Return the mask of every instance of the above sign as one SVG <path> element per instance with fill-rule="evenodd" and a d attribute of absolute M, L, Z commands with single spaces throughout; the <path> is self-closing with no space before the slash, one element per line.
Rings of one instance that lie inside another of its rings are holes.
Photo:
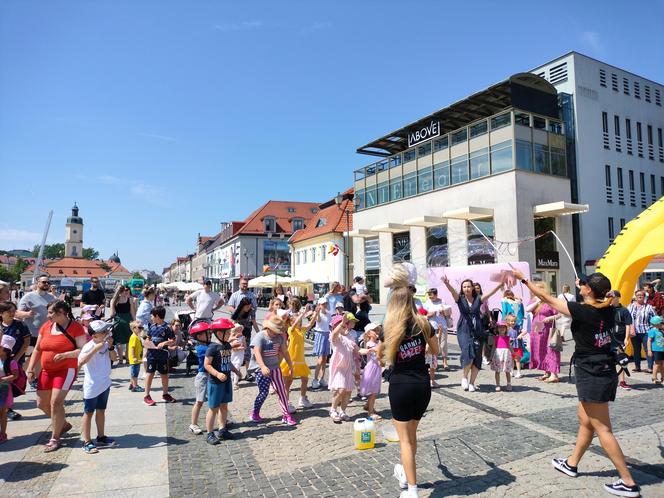
<path fill-rule="evenodd" d="M 541 269 L 560 269 L 559 258 L 559 253 L 555 251 L 549 251 L 545 252 L 543 251 L 536 254 L 536 268 Z"/>
<path fill-rule="evenodd" d="M 440 135 L 440 123 L 435 121 L 431 121 L 429 125 L 418 130 L 408 134 L 408 148 L 430 139 L 436 137 Z"/>

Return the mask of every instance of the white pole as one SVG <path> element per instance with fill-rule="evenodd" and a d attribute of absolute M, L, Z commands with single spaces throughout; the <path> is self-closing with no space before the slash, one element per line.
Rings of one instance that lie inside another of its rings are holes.
<path fill-rule="evenodd" d="M 52 219 L 53 211 L 50 209 L 49 213 L 44 231 L 35 267 L 32 278 L 32 285 L 36 282 L 38 272 L 43 260 L 43 256 L 45 243 L 47 238 L 48 232 L 50 228 L 50 224 Z"/>

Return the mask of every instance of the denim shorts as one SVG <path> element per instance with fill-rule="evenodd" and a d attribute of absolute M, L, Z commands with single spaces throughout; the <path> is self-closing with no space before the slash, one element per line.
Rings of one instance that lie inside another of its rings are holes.
<path fill-rule="evenodd" d="M 140 372 L 140 368 L 141 364 L 139 362 L 138 364 L 134 364 L 130 365 L 130 377 L 132 378 L 136 378 L 138 377 Z"/>
<path fill-rule="evenodd" d="M 110 387 L 96 397 L 87 399 L 84 399 L 84 413 L 92 413 L 96 410 L 105 410 L 107 407 L 108 400 L 110 392 Z"/>

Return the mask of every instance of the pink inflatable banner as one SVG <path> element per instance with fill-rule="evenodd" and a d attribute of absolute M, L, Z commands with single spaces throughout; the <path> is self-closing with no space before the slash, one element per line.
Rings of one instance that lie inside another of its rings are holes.
<path fill-rule="evenodd" d="M 427 278 L 428 288 L 437 288 L 439 296 L 447 305 L 451 305 L 455 329 L 459 316 L 458 310 L 450 293 L 441 280 L 442 276 L 446 275 L 452 287 L 460 293 L 461 282 L 466 279 L 470 279 L 475 282 L 480 284 L 484 293 L 488 293 L 496 287 L 501 282 L 505 284 L 505 288 L 509 288 L 513 291 L 515 296 L 521 298 L 526 306 L 531 299 L 531 294 L 525 285 L 515 279 L 511 267 L 506 262 L 493 264 L 475 265 L 456 267 L 436 267 L 427 269 Z M 489 299 L 488 304 L 489 309 L 501 309 L 501 300 L 504 292 L 500 290 Z M 530 279 L 530 270 L 528 262 L 516 262 L 511 265 L 522 272 Z"/>

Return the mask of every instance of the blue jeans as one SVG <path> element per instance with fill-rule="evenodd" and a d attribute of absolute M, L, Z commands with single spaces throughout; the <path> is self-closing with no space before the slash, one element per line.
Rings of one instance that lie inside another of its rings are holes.
<path fill-rule="evenodd" d="M 633 355 L 634 362 L 636 370 L 640 370 L 641 366 L 641 349 L 642 345 L 646 355 L 648 369 L 652 370 L 653 366 L 653 360 L 652 356 L 648 356 L 648 334 L 641 334 L 637 333 L 635 336 L 631 337 L 631 342 L 634 350 Z"/>

